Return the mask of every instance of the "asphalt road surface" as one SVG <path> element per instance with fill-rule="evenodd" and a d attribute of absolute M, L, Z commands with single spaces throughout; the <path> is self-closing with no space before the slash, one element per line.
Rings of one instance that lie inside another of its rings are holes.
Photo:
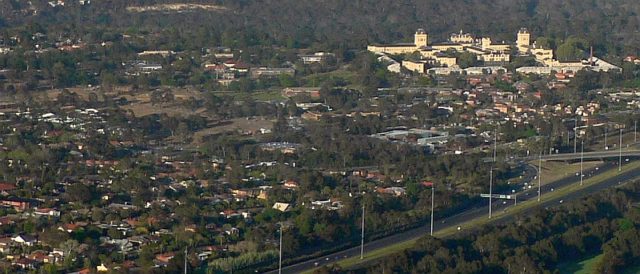
<path fill-rule="evenodd" d="M 640 177 L 640 169 L 635 169 L 621 174 L 613 178 L 591 185 L 588 187 L 568 194 L 560 198 L 554 200 L 543 202 L 539 206 L 525 210 L 520 214 L 526 214 L 542 206 L 547 207 L 561 204 L 568 201 L 581 198 L 587 195 L 612 187 L 619 185 L 626 181 Z M 310 270 L 323 265 L 332 264 L 342 259 L 360 256 L 360 246 L 356 246 L 348 249 L 318 258 L 287 266 L 282 268 L 282 273 L 298 273 Z M 462 231 L 470 229 L 461 224 L 473 219 L 484 216 L 488 217 L 488 205 L 472 208 L 453 216 L 434 221 L 434 232 L 457 226 Z M 373 241 L 365 244 L 364 249 L 366 253 L 405 241 L 428 235 L 430 228 L 429 224 L 423 226 Z M 580 179 L 579 173 L 554 182 L 545 185 L 541 188 L 543 194 L 572 184 L 579 183 Z M 594 176 L 601 173 L 618 167 L 617 163 L 611 162 L 595 168 L 583 171 L 584 179 Z M 514 200 L 502 200 L 494 199 L 492 206 L 492 212 L 498 212 L 504 210 L 508 210 L 514 204 Z M 518 194 L 517 202 L 528 201 L 526 200 L 537 199 L 537 185 Z M 514 217 L 500 219 L 503 222 Z M 266 273 L 278 273 L 277 269 Z M 532 179 L 529 175 L 527 179 Z M 530 182 L 535 184 L 535 180 Z"/>

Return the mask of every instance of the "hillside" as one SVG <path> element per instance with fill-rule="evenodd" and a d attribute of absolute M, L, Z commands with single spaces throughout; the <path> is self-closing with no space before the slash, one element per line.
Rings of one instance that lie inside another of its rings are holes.
<path fill-rule="evenodd" d="M 158 4 L 174 4 L 187 1 L 126 1 L 120 0 L 92 1 L 90 5 L 81 5 L 74 2 L 61 7 L 52 7 L 44 1 L 33 1 L 31 6 L 25 1 L 12 0 L 1 2 L 0 23 L 12 25 L 31 22 L 37 19 L 40 24 L 62 25 L 71 22 L 95 23 L 103 26 L 127 28 L 131 26 L 138 26 L 143 29 L 153 29 L 171 27 L 190 29 L 199 26 L 214 30 L 218 35 L 236 33 L 243 30 L 254 31 L 258 39 L 304 47 L 318 43 L 336 46 L 345 43 L 351 47 L 361 47 L 368 42 L 386 42 L 407 39 L 418 26 L 424 28 L 438 39 L 443 39 L 449 33 L 462 29 L 481 35 L 491 35 L 497 40 L 513 40 L 515 31 L 521 27 L 528 27 L 536 35 L 543 35 L 562 39 L 571 35 L 583 36 L 596 45 L 596 50 L 600 52 L 619 53 L 625 51 L 636 52 L 640 38 L 636 30 L 640 27 L 640 4 L 632 0 L 596 0 L 592 1 L 564 0 L 507 0 L 487 1 L 481 0 L 423 1 L 369 0 L 347 1 L 334 0 L 320 1 L 315 0 L 189 1 L 193 4 L 221 5 L 215 9 L 197 9 L 190 13 L 175 12 L 137 13 L 127 12 L 132 7 L 143 8 Z M 623 45 L 629 48 L 622 48 L 613 45 Z"/>

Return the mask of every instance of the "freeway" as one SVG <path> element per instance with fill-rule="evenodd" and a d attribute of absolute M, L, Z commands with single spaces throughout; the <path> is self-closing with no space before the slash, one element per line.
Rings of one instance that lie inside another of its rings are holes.
<path fill-rule="evenodd" d="M 640 156 L 640 150 L 622 150 L 622 153 L 618 150 L 610 150 L 606 151 L 584 152 L 584 156 L 580 153 L 573 153 L 553 154 L 543 155 L 541 159 L 545 161 L 554 160 L 560 161 L 567 160 L 575 160 L 579 159 L 583 156 L 585 160 L 586 159 L 594 159 L 613 158 L 622 156 L 623 157 L 627 157 Z M 536 160 L 539 158 L 536 156 L 531 156 L 529 157 L 519 159 L 521 160 Z"/>
<path fill-rule="evenodd" d="M 627 171 L 619 175 L 604 181 L 593 184 L 554 200 L 544 202 L 535 207 L 537 208 L 560 204 L 566 201 L 577 199 L 610 187 L 616 186 L 624 182 L 635 178 L 640 177 L 640 168 Z M 360 256 L 360 247 L 356 246 L 348 249 L 318 258 L 287 266 L 282 268 L 282 273 L 299 273 L 311 270 L 322 265 L 331 264 L 343 259 Z M 484 216 L 488 216 L 488 205 L 478 207 L 471 208 L 459 214 L 446 218 L 434 222 L 434 232 L 452 228 L 457 228 L 462 231 L 472 228 L 464 228 L 464 223 L 473 219 Z M 401 242 L 419 238 L 428 234 L 430 225 L 426 225 L 370 242 L 365 244 L 365 252 L 369 252 L 387 247 Z M 579 183 L 580 176 L 570 176 L 563 179 L 542 186 L 542 193 L 555 191 L 555 190 L 569 185 Z M 607 163 L 603 165 L 583 172 L 585 178 L 591 177 L 613 169 L 617 168 L 617 163 Z M 513 205 L 513 201 L 506 201 L 496 200 L 492 205 L 492 209 L 495 213 L 501 210 L 506 211 Z M 537 188 L 533 188 L 518 194 L 518 202 L 525 201 L 537 198 Z M 277 273 L 276 269 L 266 273 Z M 533 210 L 533 207 L 523 212 L 524 213 Z M 504 217 L 501 221 L 505 221 Z"/>

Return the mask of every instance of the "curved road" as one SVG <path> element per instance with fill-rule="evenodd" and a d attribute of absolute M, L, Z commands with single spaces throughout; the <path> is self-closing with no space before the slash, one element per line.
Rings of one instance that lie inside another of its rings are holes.
<path fill-rule="evenodd" d="M 615 177 L 592 185 L 566 195 L 560 199 L 544 202 L 538 206 L 526 210 L 521 214 L 525 214 L 541 206 L 557 205 L 570 200 L 577 199 L 601 190 L 618 185 L 624 182 L 635 178 L 640 177 L 640 168 L 628 171 Z M 318 258 L 287 266 L 282 268 L 282 273 L 299 273 L 310 270 L 326 264 L 332 264 L 339 260 L 354 257 L 360 257 L 360 246 L 356 246 L 348 249 Z M 366 243 L 364 247 L 366 253 L 405 241 L 419 238 L 428 234 L 430 229 L 430 225 L 426 225 L 400 233 Z M 434 221 L 434 232 L 453 227 L 457 227 L 469 220 L 484 216 L 488 216 L 488 205 L 479 207 L 471 208 L 459 214 L 446 218 Z M 543 193 L 555 190 L 565 186 L 579 182 L 579 176 L 571 176 L 542 186 Z M 617 163 L 605 163 L 604 165 L 588 170 L 584 171 L 585 178 L 594 176 L 601 173 L 612 169 L 617 168 Z M 532 188 L 518 194 L 518 202 L 537 198 L 537 188 Z M 500 210 L 507 210 L 509 206 L 513 205 L 513 201 L 496 200 L 492 205 L 494 213 Z M 277 269 L 266 273 L 278 273 Z M 509 217 L 500 219 L 500 221 L 507 221 Z M 460 228 L 465 231 L 465 226 Z"/>

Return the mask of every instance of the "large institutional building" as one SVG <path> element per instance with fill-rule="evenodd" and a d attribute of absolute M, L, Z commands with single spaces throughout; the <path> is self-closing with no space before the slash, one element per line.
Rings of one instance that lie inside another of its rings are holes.
<path fill-rule="evenodd" d="M 450 50 L 460 52 L 465 51 L 473 53 L 477 55 L 479 60 L 489 63 L 495 63 L 502 64 L 510 62 L 510 54 L 511 46 L 507 44 L 493 43 L 491 39 L 486 37 L 477 39 L 473 38 L 470 33 L 455 33 L 451 35 L 449 41 L 442 43 L 429 43 L 429 35 L 422 29 L 418 29 L 415 34 L 413 43 L 408 43 L 381 45 L 370 45 L 367 49 L 372 52 L 380 54 L 409 54 L 417 52 L 421 55 L 422 61 L 403 61 L 403 65 L 412 71 L 424 72 L 427 66 L 457 67 L 457 58 L 446 53 Z"/>
<path fill-rule="evenodd" d="M 416 61 L 402 60 L 402 67 L 412 71 L 424 73 L 431 67 L 447 67 L 446 71 L 454 71 L 458 69 L 458 61 L 456 57 L 447 53 L 452 50 L 459 52 L 467 52 L 474 53 L 478 59 L 488 65 L 497 65 L 509 63 L 514 52 L 520 55 L 531 55 L 544 67 L 527 67 L 521 71 L 544 74 L 554 71 L 576 71 L 584 68 L 606 71 L 619 68 L 600 59 L 592 57 L 588 60 L 572 62 L 561 62 L 554 59 L 553 50 L 540 47 L 531 41 L 531 35 L 527 29 L 523 28 L 518 31 L 515 47 L 507 43 L 494 43 L 491 38 L 485 37 L 475 38 L 470 34 L 461 32 L 451 34 L 448 41 L 443 43 L 430 43 L 428 34 L 422 29 L 418 29 L 415 34 L 413 43 L 406 43 L 379 45 L 368 45 L 367 50 L 382 55 L 394 55 L 419 53 L 422 60 Z"/>

